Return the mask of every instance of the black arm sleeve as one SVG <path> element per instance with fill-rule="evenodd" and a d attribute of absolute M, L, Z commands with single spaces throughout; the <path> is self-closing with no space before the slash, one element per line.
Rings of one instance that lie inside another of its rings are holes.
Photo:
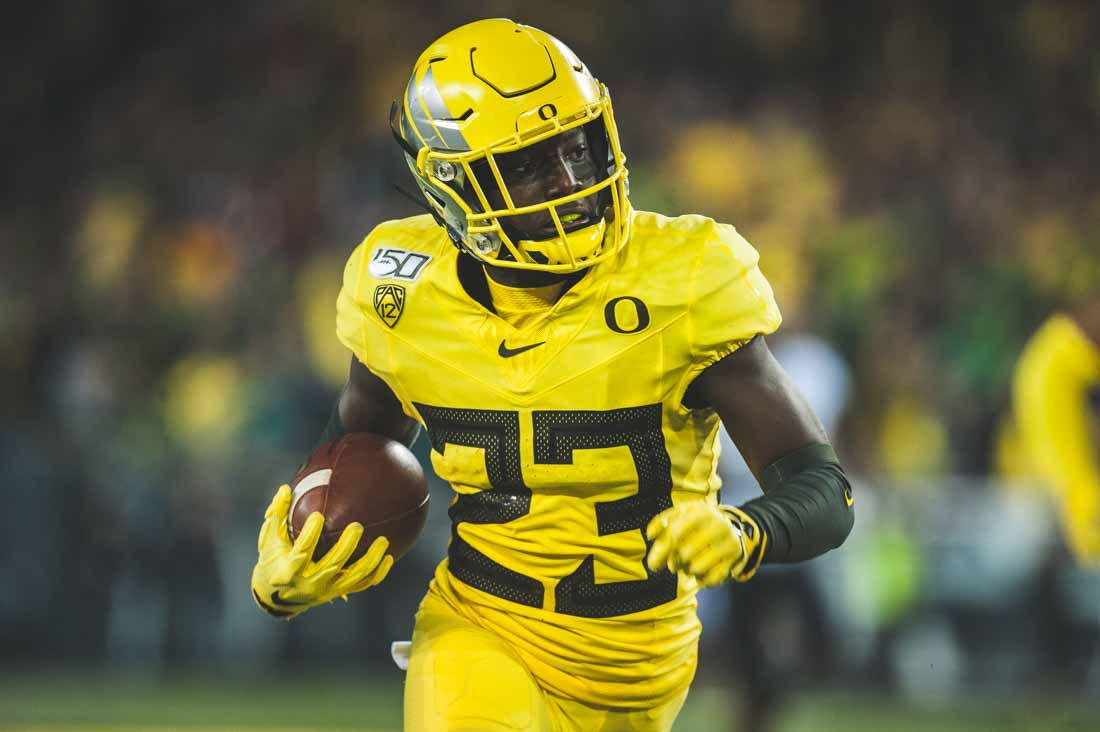
<path fill-rule="evenodd" d="M 755 520 L 768 537 L 763 563 L 793 563 L 813 558 L 841 545 L 849 534 L 854 522 L 851 487 L 832 447 L 826 444 L 812 444 L 788 454 L 768 466 L 761 475 L 761 484 L 765 494 L 741 506 L 742 510 Z"/>

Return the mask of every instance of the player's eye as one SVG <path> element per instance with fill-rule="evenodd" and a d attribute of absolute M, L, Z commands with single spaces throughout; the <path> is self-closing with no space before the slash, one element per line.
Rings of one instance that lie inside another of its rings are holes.
<path fill-rule="evenodd" d="M 516 180 L 523 180 L 532 177 L 536 170 L 536 166 L 530 161 L 523 161 L 510 166 L 507 170 L 509 178 Z"/>
<path fill-rule="evenodd" d="M 588 151 L 588 147 L 585 145 L 579 145 L 571 150 L 568 155 L 569 159 L 576 161 L 581 161 L 586 158 Z"/>

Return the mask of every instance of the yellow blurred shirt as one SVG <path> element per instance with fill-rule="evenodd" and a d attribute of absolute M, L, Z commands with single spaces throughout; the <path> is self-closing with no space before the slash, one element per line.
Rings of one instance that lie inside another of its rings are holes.
<path fill-rule="evenodd" d="M 1095 436 L 1090 429 L 1088 391 L 1100 383 L 1100 350 L 1068 315 L 1054 315 L 1030 339 L 1017 366 L 1014 379 L 1014 409 L 1020 435 L 1034 469 L 1048 483 L 1058 503 L 1061 521 L 1068 545 L 1080 562 L 1100 567 L 1100 473 Z"/>
<path fill-rule="evenodd" d="M 595 266 L 541 317 L 528 319 L 518 328 L 480 305 L 464 289 L 456 272 L 461 255 L 429 215 L 381 223 L 350 256 L 338 302 L 337 335 L 359 360 L 389 385 L 407 413 L 425 427 L 432 441 L 432 465 L 457 493 L 450 510 L 453 529 L 447 557 L 438 567 L 430 590 L 475 622 L 498 633 L 516 649 L 541 685 L 553 694 L 594 704 L 652 704 L 675 697 L 694 677 L 698 631 L 694 581 L 646 570 L 644 528 L 651 517 L 677 502 L 693 500 L 717 501 L 717 415 L 711 410 L 688 410 L 680 403 L 688 385 L 705 368 L 755 335 L 774 331 L 782 321 L 770 287 L 757 265 L 758 254 L 733 228 L 694 214 L 673 218 L 635 211 L 630 242 L 619 256 Z"/>

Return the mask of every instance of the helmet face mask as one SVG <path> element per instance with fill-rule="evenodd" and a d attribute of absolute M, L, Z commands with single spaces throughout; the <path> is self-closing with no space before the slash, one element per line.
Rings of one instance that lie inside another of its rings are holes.
<path fill-rule="evenodd" d="M 498 187 L 487 161 L 476 161 L 471 167 L 494 212 L 506 211 L 508 199 L 518 208 L 552 201 L 577 191 L 590 188 L 608 177 L 608 170 L 599 168 L 588 140 L 588 132 L 604 134 L 602 129 L 592 130 L 598 121 L 582 127 L 575 128 L 530 146 L 496 156 L 496 162 L 506 187 L 507 195 Z M 500 214 L 497 218 L 504 232 L 510 240 L 529 250 L 524 242 L 537 243 L 561 236 L 551 211 L 556 211 L 563 231 L 566 235 L 602 220 L 610 198 L 605 189 L 553 208 L 543 208 L 527 214 Z M 511 254 L 505 249 L 501 255 Z"/>
<path fill-rule="evenodd" d="M 416 180 L 436 218 L 462 250 L 493 266 L 551 272 L 573 272 L 614 255 L 627 241 L 629 226 L 625 157 L 621 151 L 607 90 L 561 42 L 538 30 L 500 19 L 474 22 L 445 35 L 420 57 L 402 101 L 394 105 L 390 123 Z"/>

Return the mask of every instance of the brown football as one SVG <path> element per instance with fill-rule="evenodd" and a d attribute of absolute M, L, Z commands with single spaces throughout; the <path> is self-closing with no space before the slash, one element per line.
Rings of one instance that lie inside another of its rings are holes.
<path fill-rule="evenodd" d="M 319 446 L 291 482 L 292 496 L 288 519 L 288 533 L 293 542 L 311 513 L 319 512 L 325 516 L 324 528 L 313 556 L 317 561 L 334 545 L 347 525 L 357 521 L 363 525 L 364 532 L 348 563 L 362 557 L 376 537 L 385 536 L 389 541 L 388 553 L 398 559 L 409 550 L 419 535 L 426 521 L 429 499 L 427 480 L 417 459 L 403 444 L 376 434 L 357 432 Z"/>

